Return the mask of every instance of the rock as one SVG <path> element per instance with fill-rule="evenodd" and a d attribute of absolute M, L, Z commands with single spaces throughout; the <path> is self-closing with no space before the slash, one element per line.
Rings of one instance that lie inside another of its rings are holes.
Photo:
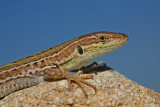
<path fill-rule="evenodd" d="M 67 91 L 68 84 L 66 80 L 64 80 L 53 82 L 43 82 L 36 86 L 35 86 L 18 91 L 11 94 L 0 100 L 0 105 L 4 107 L 23 106 L 28 106 L 53 107 L 62 106 L 69 107 L 73 106 L 77 107 L 82 106 L 99 107 L 116 106 L 139 106 L 156 107 L 160 107 L 160 94 L 150 89 L 144 87 L 128 79 L 116 71 L 114 70 L 107 70 L 103 72 L 98 72 L 97 75 L 93 74 L 95 78 L 86 80 L 95 85 L 97 90 L 96 91 L 91 87 L 84 85 L 84 88 L 88 95 L 88 99 L 86 97 L 81 89 L 77 84 L 73 83 L 72 84 L 72 91 L 70 92 Z"/>

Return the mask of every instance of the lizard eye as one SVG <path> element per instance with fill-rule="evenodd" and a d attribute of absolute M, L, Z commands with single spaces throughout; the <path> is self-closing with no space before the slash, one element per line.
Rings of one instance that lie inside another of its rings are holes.
<path fill-rule="evenodd" d="M 101 36 L 98 38 L 100 42 L 105 42 L 107 39 L 107 37 L 105 36 Z"/>
<path fill-rule="evenodd" d="M 81 54 L 82 55 L 83 54 L 83 50 L 81 46 L 79 46 L 78 44 L 77 49 L 80 55 Z"/>
<path fill-rule="evenodd" d="M 101 41 L 105 41 L 107 38 L 104 36 L 100 36 L 99 39 Z"/>

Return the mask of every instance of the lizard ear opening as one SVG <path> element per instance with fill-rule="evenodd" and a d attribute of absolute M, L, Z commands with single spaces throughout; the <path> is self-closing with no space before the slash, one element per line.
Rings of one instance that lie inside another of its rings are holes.
<path fill-rule="evenodd" d="M 77 49 L 80 55 L 84 54 L 83 53 L 83 50 L 81 46 L 80 47 L 78 44 Z"/>

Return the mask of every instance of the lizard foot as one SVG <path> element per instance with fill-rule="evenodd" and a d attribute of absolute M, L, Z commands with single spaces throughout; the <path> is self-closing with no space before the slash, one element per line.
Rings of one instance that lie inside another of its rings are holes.
<path fill-rule="evenodd" d="M 69 91 L 71 87 L 71 82 L 73 81 L 77 83 L 80 87 L 84 93 L 87 98 L 88 96 L 86 92 L 83 87 L 84 84 L 89 86 L 92 87 L 96 92 L 96 87 L 90 83 L 84 80 L 85 79 L 92 79 L 93 77 L 93 75 L 92 74 L 88 74 L 80 75 L 82 72 L 83 71 L 78 71 L 78 73 L 77 74 L 73 74 L 66 72 L 66 76 L 64 77 L 67 79 L 68 83 L 68 86 L 69 90 L 68 88 Z"/>

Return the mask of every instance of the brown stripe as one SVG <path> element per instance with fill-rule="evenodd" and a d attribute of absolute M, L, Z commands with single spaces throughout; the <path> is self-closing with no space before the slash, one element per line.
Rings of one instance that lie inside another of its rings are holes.
<path fill-rule="evenodd" d="M 49 49 L 43 51 L 29 56 L 23 58 L 8 64 L 0 67 L 0 71 L 2 71 L 13 68 L 14 67 L 18 67 L 18 66 L 26 64 L 31 62 L 36 61 L 43 58 L 53 55 L 59 52 L 67 46 L 76 41 L 78 41 L 84 38 L 88 39 L 88 37 L 91 37 L 89 36 L 96 34 L 101 33 L 103 32 L 95 32 L 97 33 L 92 33 L 84 35 L 79 37 L 66 42 L 55 47 L 53 47 Z M 84 40 L 80 42 L 82 45 L 87 45 L 93 43 L 91 42 L 95 42 L 94 40 L 90 40 L 92 41 L 88 40 L 87 41 L 85 40 Z M 54 58 L 57 59 L 58 59 L 59 62 L 62 58 L 59 57 L 67 56 L 66 54 L 65 56 L 63 52 L 63 54 L 58 56 L 58 58 Z M 75 46 L 75 44 L 71 45 L 73 46 L 67 48 L 68 50 L 68 48 L 72 50 L 74 50 Z M 68 54 L 72 52 L 73 51 L 68 52 L 70 51 L 67 52 Z"/>

